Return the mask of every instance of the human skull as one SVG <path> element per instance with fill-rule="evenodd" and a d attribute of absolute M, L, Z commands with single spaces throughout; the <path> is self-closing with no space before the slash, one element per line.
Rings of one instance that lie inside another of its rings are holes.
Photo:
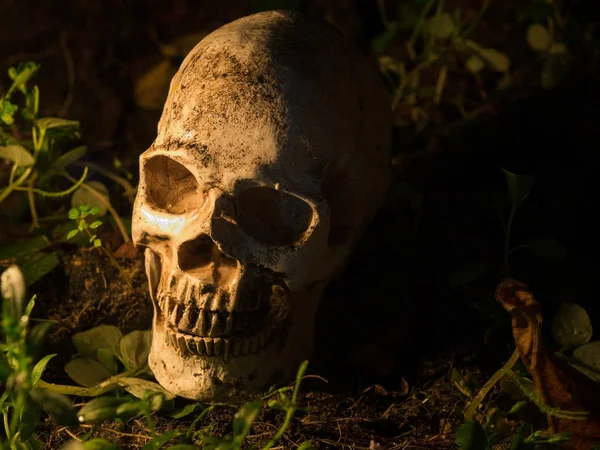
<path fill-rule="evenodd" d="M 333 26 L 292 12 L 270 11 L 239 19 L 210 33 L 188 54 L 172 81 L 154 144 L 140 156 L 140 181 L 133 214 L 132 232 L 135 244 L 145 246 L 146 269 L 154 308 L 153 335 L 149 364 L 161 386 L 181 396 L 199 400 L 218 400 L 260 390 L 290 379 L 312 350 L 315 315 L 323 289 L 344 264 L 353 245 L 382 202 L 389 183 L 391 112 L 385 91 L 377 73 Z"/>

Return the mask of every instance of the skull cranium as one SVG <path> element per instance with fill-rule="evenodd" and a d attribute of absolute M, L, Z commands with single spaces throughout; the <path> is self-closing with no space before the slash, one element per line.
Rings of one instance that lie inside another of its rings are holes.
<path fill-rule="evenodd" d="M 192 399 L 213 400 L 261 389 L 290 378 L 312 349 L 314 320 L 321 294 L 331 277 L 341 269 L 354 243 L 380 205 L 389 183 L 391 111 L 376 70 L 331 26 L 292 12 L 271 11 L 242 18 L 222 27 L 207 36 L 189 53 L 172 81 L 154 144 L 140 157 L 140 181 L 134 209 L 132 229 L 135 243 L 146 247 L 146 268 L 155 310 L 150 365 L 158 381 L 170 391 Z"/>

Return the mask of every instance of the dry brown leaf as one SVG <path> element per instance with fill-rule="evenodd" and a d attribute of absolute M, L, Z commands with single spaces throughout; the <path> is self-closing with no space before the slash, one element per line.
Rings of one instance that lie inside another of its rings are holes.
<path fill-rule="evenodd" d="M 548 415 L 548 422 L 552 432 L 568 432 L 573 434 L 562 447 L 571 450 L 589 450 L 600 441 L 600 383 L 594 381 L 582 374 L 545 347 L 542 337 L 542 322 L 541 309 L 531 292 L 525 284 L 513 279 L 507 278 L 497 287 L 496 298 L 512 316 L 512 327 L 515 344 L 522 360 L 533 379 L 537 392 L 543 403 L 555 408 L 570 411 L 587 411 L 590 415 L 584 420 L 571 420 Z"/>
<path fill-rule="evenodd" d="M 136 103 L 140 108 L 150 110 L 160 110 L 163 108 L 168 92 L 171 79 L 177 71 L 177 67 L 168 59 L 164 59 L 143 74 L 139 80 L 135 83 L 134 94 Z"/>

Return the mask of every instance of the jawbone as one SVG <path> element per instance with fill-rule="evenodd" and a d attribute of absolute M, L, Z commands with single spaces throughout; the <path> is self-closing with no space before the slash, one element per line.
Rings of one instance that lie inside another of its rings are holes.
<path fill-rule="evenodd" d="M 294 317 L 285 333 L 271 340 L 263 350 L 256 354 L 236 357 L 226 362 L 222 356 L 202 357 L 185 354 L 169 345 L 168 331 L 163 323 L 157 322 L 155 315 L 151 350 L 149 356 L 149 365 L 159 383 L 167 390 L 182 397 L 200 401 L 221 401 L 238 399 L 247 394 L 261 392 L 273 385 L 283 383 L 292 379 L 301 362 L 311 356 L 313 344 L 313 333 L 314 314 L 302 314 L 303 317 Z"/>

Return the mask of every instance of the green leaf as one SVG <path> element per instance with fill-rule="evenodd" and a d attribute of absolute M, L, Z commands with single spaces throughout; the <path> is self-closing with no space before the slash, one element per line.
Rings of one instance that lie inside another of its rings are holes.
<path fill-rule="evenodd" d="M 60 156 L 52 163 L 51 167 L 43 172 L 39 179 L 39 183 L 42 184 L 47 183 L 49 179 L 57 174 L 62 172 L 71 164 L 79 160 L 85 155 L 86 151 L 86 146 L 79 146 L 67 152 Z"/>
<path fill-rule="evenodd" d="M 94 386 L 104 381 L 113 375 L 99 362 L 94 359 L 88 358 L 77 358 L 70 361 L 65 365 L 64 369 L 68 376 L 81 386 L 88 387 Z"/>
<path fill-rule="evenodd" d="M 578 304 L 569 302 L 563 302 L 558 309 L 553 319 L 552 328 L 552 334 L 555 341 L 561 346 L 580 346 L 590 341 L 593 334 L 592 324 L 589 316 L 586 310 Z"/>
<path fill-rule="evenodd" d="M 45 253 L 29 260 L 23 265 L 22 270 L 28 287 L 32 285 L 41 278 L 55 269 L 60 264 L 56 251 L 51 253 Z"/>
<path fill-rule="evenodd" d="M 28 395 L 25 406 L 22 411 L 21 409 L 20 415 L 19 432 L 21 441 L 27 441 L 32 436 L 40 422 L 41 416 L 41 406 Z"/>
<path fill-rule="evenodd" d="M 52 165 L 52 169 L 58 172 L 66 168 L 66 167 L 82 158 L 86 154 L 87 148 L 84 146 L 79 146 L 65 153 L 56 159 Z"/>
<path fill-rule="evenodd" d="M 31 62 L 20 62 L 17 68 L 13 67 L 9 68 L 8 73 L 9 77 L 13 80 L 13 85 L 20 91 L 24 94 L 26 93 L 26 84 L 40 68 L 39 64 L 29 61 Z"/>
<path fill-rule="evenodd" d="M 534 50 L 538 52 L 544 52 L 550 49 L 554 39 L 546 27 L 538 23 L 533 23 L 528 27 L 526 37 L 527 44 Z"/>
<path fill-rule="evenodd" d="M 507 55 L 494 49 L 488 49 L 483 50 L 481 56 L 485 61 L 490 69 L 496 72 L 500 72 L 502 73 L 507 72 L 510 68 L 510 60 Z"/>
<path fill-rule="evenodd" d="M 128 369 L 140 369 L 146 367 L 148 363 L 148 357 L 150 350 L 152 339 L 152 334 L 151 330 L 134 330 L 122 338 L 119 345 L 121 357 L 125 365 Z"/>
<path fill-rule="evenodd" d="M 157 450 L 161 448 L 170 441 L 184 435 L 182 433 L 176 430 L 169 430 L 161 435 L 154 438 L 143 446 L 142 446 L 141 450 Z M 170 447 L 171 450 L 174 447 Z"/>
<path fill-rule="evenodd" d="M 525 443 L 525 439 L 531 434 L 531 426 L 527 424 L 522 424 L 516 434 L 512 437 L 510 450 L 535 450 L 535 444 L 526 442 Z"/>
<path fill-rule="evenodd" d="M 76 413 L 69 398 L 64 395 L 60 394 L 44 389 L 33 389 L 30 393 L 32 399 L 42 406 L 56 424 L 66 426 L 74 426 L 78 424 Z"/>
<path fill-rule="evenodd" d="M 443 13 L 437 14 L 429 19 L 427 23 L 427 30 L 430 34 L 436 38 L 441 39 L 446 39 L 450 37 L 455 30 L 455 26 L 452 17 L 449 13 L 445 12 Z"/>
<path fill-rule="evenodd" d="M 95 438 L 97 439 L 92 439 L 83 443 L 83 450 L 120 450 L 119 446 L 110 442 L 100 438 Z"/>
<path fill-rule="evenodd" d="M 75 220 L 79 218 L 80 216 L 80 212 L 78 208 L 71 208 L 68 213 L 69 220 L 70 219 Z"/>
<path fill-rule="evenodd" d="M 113 352 L 105 349 L 101 348 L 97 350 L 97 355 L 96 359 L 112 374 L 115 375 L 118 371 L 118 366 L 116 358 Z"/>
<path fill-rule="evenodd" d="M 575 365 L 576 368 L 585 374 L 590 378 L 596 381 L 600 382 L 600 341 L 596 340 L 596 341 L 589 342 L 577 348 L 573 352 L 573 356 L 583 367 Z"/>
<path fill-rule="evenodd" d="M 83 356 L 90 358 L 96 358 L 97 354 L 97 350 L 101 348 L 109 351 L 115 355 L 119 355 L 119 343 L 123 336 L 120 330 L 116 326 L 108 325 L 100 325 L 89 330 L 75 334 L 71 339 L 78 352 Z"/>
<path fill-rule="evenodd" d="M 26 95 L 25 104 L 25 108 L 21 112 L 22 115 L 27 121 L 32 122 L 36 119 L 38 113 L 39 107 L 39 89 L 37 85 L 34 85 L 30 91 Z"/>
<path fill-rule="evenodd" d="M 12 103 L 6 99 L 0 99 L 0 119 L 4 124 L 9 126 L 14 123 L 14 115 L 18 110 L 18 106 Z"/>
<path fill-rule="evenodd" d="M 4 245 L 0 247 L 0 259 L 10 259 L 14 258 L 18 260 L 22 260 L 22 258 L 36 253 L 50 245 L 50 241 L 45 235 L 40 235 L 21 241 L 10 244 Z"/>
<path fill-rule="evenodd" d="M 91 208 L 89 212 L 91 216 L 92 215 L 96 215 L 100 213 L 101 209 L 102 208 L 94 207 L 92 208 Z"/>
<path fill-rule="evenodd" d="M 516 207 L 520 206 L 529 194 L 534 181 L 533 177 L 522 175 L 518 175 L 510 172 L 502 168 L 507 183 L 509 196 L 513 205 Z"/>
<path fill-rule="evenodd" d="M 56 322 L 48 320 L 47 321 L 43 321 L 37 324 L 32 328 L 27 337 L 28 350 L 32 355 L 36 354 L 43 340 L 47 333 L 50 329 Z"/>
<path fill-rule="evenodd" d="M 117 408 L 116 412 L 116 416 L 122 419 L 127 419 L 138 416 L 143 414 L 143 408 L 141 402 L 137 401 L 131 401 L 133 402 L 124 403 Z"/>
<path fill-rule="evenodd" d="M 169 417 L 176 419 L 180 419 L 187 416 L 192 413 L 198 408 L 204 408 L 204 407 L 201 403 L 197 402 L 193 403 L 191 403 L 187 405 L 175 412 L 169 415 Z"/>
<path fill-rule="evenodd" d="M 528 400 L 522 400 L 515 403 L 508 412 L 507 414 L 513 414 L 522 410 L 529 404 Z"/>
<path fill-rule="evenodd" d="M 49 362 L 52 358 L 56 356 L 56 353 L 47 355 L 37 362 L 32 371 L 31 375 L 32 385 L 36 387 L 44 372 Z"/>
<path fill-rule="evenodd" d="M 310 441 L 304 441 L 306 442 L 302 442 L 298 447 L 297 450 L 310 450 L 314 449 L 314 447 Z"/>
<path fill-rule="evenodd" d="M 79 235 L 79 230 L 77 229 L 73 229 L 67 234 L 66 239 L 69 240 L 76 236 L 78 233 Z"/>
<path fill-rule="evenodd" d="M 101 247 L 102 245 L 102 243 L 100 239 L 94 239 L 93 242 L 93 246 L 96 247 Z"/>
<path fill-rule="evenodd" d="M 79 422 L 96 422 L 115 418 L 117 415 L 117 410 L 119 406 L 125 403 L 130 402 L 129 398 L 106 396 L 95 398 L 82 407 L 77 414 Z"/>
<path fill-rule="evenodd" d="M 98 192 L 104 199 L 106 203 L 105 203 L 100 200 L 96 194 L 91 192 L 83 186 L 78 188 L 73 194 L 71 201 L 71 206 L 76 207 L 87 206 L 88 208 L 85 212 L 89 211 L 89 208 L 97 208 L 97 214 L 100 218 L 105 215 L 107 210 L 106 204 L 110 202 L 109 191 L 105 185 L 97 181 L 88 181 L 86 184 Z"/>
<path fill-rule="evenodd" d="M 30 300 L 26 306 L 25 310 L 23 314 L 28 317 L 30 316 L 32 312 L 35 305 L 36 296 L 34 295 Z"/>
<path fill-rule="evenodd" d="M 485 66 L 485 62 L 478 56 L 476 55 L 472 55 L 466 60 L 465 65 L 466 69 L 472 73 L 477 73 L 484 69 L 486 65 Z"/>
<path fill-rule="evenodd" d="M 176 396 L 176 395 L 168 391 L 157 383 L 139 378 L 129 377 L 122 377 L 118 379 L 118 384 L 131 394 L 142 400 L 147 392 L 155 392 L 160 393 L 164 396 L 166 400 L 173 400 Z"/>
<path fill-rule="evenodd" d="M 95 229 L 99 227 L 103 222 L 99 220 L 97 220 L 93 222 L 88 226 L 92 229 Z"/>
<path fill-rule="evenodd" d="M 84 441 L 71 440 L 64 446 L 59 450 L 122 450 L 119 446 L 110 442 L 100 438 L 96 438 L 88 440 L 82 440 Z"/>
<path fill-rule="evenodd" d="M 399 30 L 398 23 L 395 21 L 390 22 L 388 28 L 383 32 L 378 35 L 372 40 L 371 44 L 374 51 L 380 54 L 384 52 L 387 46 L 394 38 L 397 34 Z"/>
<path fill-rule="evenodd" d="M 250 431 L 251 426 L 256 419 L 261 409 L 261 402 L 257 400 L 245 404 L 234 416 L 233 425 L 234 441 L 240 444 Z"/>
<path fill-rule="evenodd" d="M 477 422 L 472 421 L 466 422 L 456 430 L 456 443 L 461 450 L 488 450 L 491 448 L 487 434 L 481 424 Z"/>
<path fill-rule="evenodd" d="M 75 127 L 79 127 L 79 122 L 77 121 L 69 120 L 60 118 L 50 117 L 44 117 L 46 118 L 41 118 L 35 121 L 35 123 L 40 130 L 43 131 L 56 128 Z"/>
<path fill-rule="evenodd" d="M 25 167 L 31 166 L 35 163 L 35 159 L 31 153 L 24 147 L 20 145 L 12 144 L 10 145 L 0 146 L 0 158 L 13 162 L 16 166 L 20 166 Z"/>
<path fill-rule="evenodd" d="M 526 248 L 542 258 L 549 260 L 558 260 L 566 258 L 566 250 L 559 241 L 553 238 L 533 238 L 528 241 Z"/>

